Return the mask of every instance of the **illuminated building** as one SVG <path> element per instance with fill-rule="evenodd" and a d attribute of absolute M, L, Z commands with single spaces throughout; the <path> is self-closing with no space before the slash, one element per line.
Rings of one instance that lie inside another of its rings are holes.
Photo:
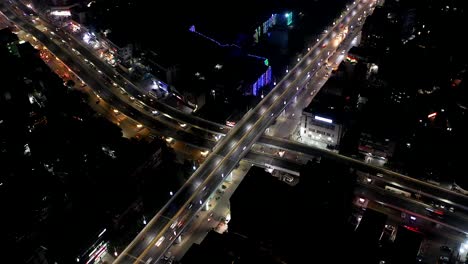
<path fill-rule="evenodd" d="M 271 67 L 268 67 L 266 71 L 260 76 L 256 82 L 252 84 L 252 94 L 255 96 L 257 96 L 259 90 L 264 87 L 270 84 L 272 80 L 272 72 Z"/>
<path fill-rule="evenodd" d="M 293 21 L 293 13 L 291 12 L 286 12 L 288 13 L 284 13 L 284 18 L 280 18 L 278 14 L 273 14 L 265 21 L 257 27 L 255 29 L 253 37 L 254 38 L 254 42 L 258 43 L 261 38 L 269 33 L 270 29 L 275 26 L 279 24 L 280 24 L 288 26 L 292 25 Z"/>
<path fill-rule="evenodd" d="M 284 15 L 286 19 L 286 25 L 289 26 L 293 23 L 293 13 L 291 12 L 286 12 L 288 13 L 284 13 L 286 14 Z"/>
<path fill-rule="evenodd" d="M 205 72 L 205 74 L 199 74 L 196 76 L 198 79 L 203 78 L 204 81 L 215 82 L 215 87 L 211 92 L 214 97 L 219 96 L 229 97 L 228 94 L 235 90 L 239 91 L 245 95 L 249 95 L 258 96 L 261 89 L 272 83 L 272 69 L 267 58 L 249 53 L 244 53 L 239 46 L 235 44 L 223 43 L 196 30 L 196 26 L 191 26 L 188 31 L 202 38 L 197 38 L 202 46 L 212 46 L 213 48 L 208 50 L 212 53 L 215 49 L 217 56 L 213 57 L 216 62 L 214 67 L 209 67 L 209 69 L 201 70 L 202 65 L 196 65 L 201 68 L 195 72 Z M 264 23 L 266 27 L 271 26 L 274 16 L 270 20 Z M 191 54 L 200 54 L 200 52 L 195 52 Z M 208 53 L 204 58 L 210 57 Z"/>
<path fill-rule="evenodd" d="M 323 147 L 334 149 L 338 147 L 343 133 L 342 118 L 343 104 L 340 96 L 323 93 L 319 93 L 310 104 L 310 105 L 303 110 L 301 120 L 299 131 L 299 141 L 308 144 L 314 144 Z"/>
<path fill-rule="evenodd" d="M 57 16 L 62 16 L 69 17 L 71 16 L 71 12 L 68 10 L 54 10 L 50 12 L 50 15 Z"/>
<path fill-rule="evenodd" d="M 254 37 L 254 41 L 257 42 L 258 42 L 261 37 L 268 33 L 269 29 L 276 25 L 277 21 L 277 14 L 272 14 L 268 19 L 256 28 L 255 27 Z"/>
<path fill-rule="evenodd" d="M 117 37 L 112 34 L 109 34 L 105 37 L 107 38 L 105 42 L 103 41 L 99 42 L 104 46 L 103 48 L 104 54 L 106 55 L 106 59 L 111 65 L 115 65 L 116 59 L 123 65 L 127 65 L 129 61 L 133 58 L 133 45 L 128 43 L 127 40 L 123 40 Z"/>

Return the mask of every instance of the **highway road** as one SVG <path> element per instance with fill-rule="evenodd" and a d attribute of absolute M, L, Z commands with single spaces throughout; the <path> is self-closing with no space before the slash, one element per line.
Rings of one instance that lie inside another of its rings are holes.
<path fill-rule="evenodd" d="M 122 100 L 122 94 L 114 93 L 109 89 L 109 84 L 104 82 L 104 80 L 97 75 L 95 70 L 86 65 L 83 60 L 76 59 L 75 54 L 70 50 L 65 49 L 57 44 L 39 30 L 33 26 L 32 26 L 30 21 L 27 21 L 23 18 L 18 16 L 12 11 L 12 7 L 7 8 L 3 2 L 0 5 L 1 12 L 12 21 L 15 25 L 34 36 L 36 38 L 47 47 L 50 52 L 52 53 L 66 65 L 90 86 L 93 88 L 98 95 L 110 104 L 114 105 L 118 109 L 125 114 L 131 117 L 134 117 L 141 114 L 136 109 L 129 107 L 127 103 Z"/>
<path fill-rule="evenodd" d="M 83 60 L 74 59 L 75 54 L 68 52 L 60 47 L 53 41 L 37 29 L 31 26 L 13 14 L 14 13 L 0 4 L 0 10 L 19 27 L 24 28 L 28 32 L 32 32 L 42 43 L 46 43 L 49 50 L 61 60 L 65 64 L 76 71 L 83 80 L 96 90 L 97 94 L 107 102 L 126 115 L 136 120 L 155 133 L 161 135 L 168 136 L 194 146 L 206 149 L 212 149 L 215 145 L 215 141 L 201 138 L 193 135 L 183 130 L 176 130 L 173 124 L 169 124 L 163 120 L 155 120 L 151 115 L 142 115 L 138 109 L 133 107 L 129 107 L 127 102 L 124 101 L 112 92 L 109 92 L 108 84 L 104 83 L 100 77 L 96 78 L 96 73 L 94 69 L 90 69 L 85 63 L 79 63 Z M 264 167 L 266 159 L 274 166 L 298 172 L 299 164 L 279 157 L 269 156 L 265 154 L 257 153 L 251 153 L 246 157 L 249 161 L 258 166 Z M 220 125 L 216 124 L 217 128 Z"/>
<path fill-rule="evenodd" d="M 41 37 L 41 32 L 31 26 L 30 22 L 16 17 L 12 12 L 9 17 L 15 17 L 12 21 L 27 31 L 32 33 L 42 42 L 67 65 L 78 73 L 93 88 L 97 87 L 97 92 L 118 109 L 126 114 L 139 121 L 146 126 L 157 130 L 163 128 L 164 124 L 155 123 L 154 118 L 151 114 L 152 108 L 145 109 L 148 114 L 142 114 L 141 110 L 134 107 L 129 99 L 129 95 L 122 96 L 109 89 L 110 84 L 105 82 L 100 78 L 94 78 L 95 70 L 91 69 L 84 63 L 80 63 L 81 59 L 76 59 L 77 55 L 52 42 L 48 36 Z M 443 202 L 454 205 L 466 203 L 466 199 L 463 195 L 420 181 L 377 167 L 326 150 L 318 149 L 295 142 L 262 136 L 257 143 L 314 156 L 322 156 L 341 161 L 359 169 L 375 174 L 379 173 L 411 188 L 418 188 L 424 192 L 433 193 Z M 169 116 L 181 122 L 187 123 L 194 127 L 200 128 L 218 134 L 225 134 L 228 130 L 225 126 L 204 120 L 181 112 L 157 101 L 158 106 L 154 108 Z M 66 43 L 76 48 L 80 54 L 92 62 L 109 77 L 116 73 L 113 68 L 97 58 L 90 50 L 70 38 Z M 225 159 L 220 153 L 236 155 L 244 155 L 250 148 L 249 141 L 254 142 L 256 137 L 234 137 L 234 140 L 241 139 L 245 142 L 246 151 L 230 152 L 225 149 L 218 152 L 219 157 L 224 163 Z M 269 113 L 273 113 L 272 120 L 281 112 L 281 107 L 274 109 L 272 102 L 279 99 L 270 97 L 271 102 L 264 104 Z M 127 88 L 130 87 L 130 94 L 136 97 L 142 92 L 133 84 L 124 84 L 121 78 L 118 83 Z M 286 101 L 286 105 L 290 103 L 292 91 L 278 91 L 280 100 Z M 300 80 L 296 84 L 301 90 L 307 78 Z M 265 127 L 265 123 L 255 122 L 258 131 Z M 266 159 L 257 153 L 252 161 Z M 65 32 L 60 32 L 62 39 L 68 38 Z M 297 164 L 284 165 L 283 166 L 295 167 Z M 280 161 L 274 160 L 277 164 L 281 164 L 284 160 Z M 327 47 L 322 51 L 333 51 Z M 310 70 L 316 73 L 320 68 L 315 69 Z M 307 61 L 303 58 L 299 65 Z M 2 6 L 2 11 L 8 13 Z M 235 145 L 242 146 L 242 142 Z M 304 77 L 304 73 L 298 75 Z M 294 71 L 295 67 L 287 77 Z M 293 85 L 288 85 L 290 89 Z"/>
<path fill-rule="evenodd" d="M 100 59 L 90 47 L 83 45 L 82 41 L 77 41 L 75 37 L 67 32 L 60 29 L 53 35 L 50 35 L 50 30 L 41 33 L 47 35 L 47 37 L 57 39 L 58 43 L 66 42 L 67 47 L 59 46 L 64 49 L 68 49 L 73 48 L 79 52 L 79 55 L 74 53 L 70 55 L 76 60 L 83 60 L 84 58 L 93 63 L 95 68 L 100 70 L 105 75 L 114 82 L 117 83 L 126 90 L 137 100 L 142 100 L 145 107 L 137 109 L 143 114 L 148 114 L 153 111 L 157 111 L 165 117 L 173 119 L 180 123 L 183 123 L 211 133 L 225 135 L 230 128 L 224 125 L 202 119 L 196 116 L 182 112 L 172 107 L 166 105 L 160 102 L 153 101 L 151 102 L 144 98 L 144 93 L 127 79 L 119 73 L 115 71 L 115 69 Z M 29 8 L 20 4 L 19 5 L 24 12 L 32 12 Z M 35 26 L 29 21 L 30 17 L 28 17 L 22 21 L 31 24 L 31 28 Z M 53 29 L 55 26 L 49 24 L 45 21 L 42 21 L 46 26 Z M 329 37 L 327 38 L 323 38 L 321 43 L 330 41 L 333 38 Z M 129 102 L 126 100 L 129 105 L 134 106 L 134 102 Z M 46 45 L 51 41 L 47 41 Z"/>
<path fill-rule="evenodd" d="M 109 88 L 110 84 L 106 84 L 99 78 L 92 80 L 96 70 L 92 69 L 90 71 L 83 70 L 76 73 L 99 93 L 104 99 L 114 106 L 120 111 L 150 128 L 159 129 L 163 127 L 157 122 L 152 121 L 155 117 L 153 111 L 163 114 L 164 116 L 172 118 L 182 123 L 188 124 L 193 127 L 209 131 L 216 134 L 224 135 L 230 130 L 226 126 L 206 120 L 181 112 L 176 109 L 159 102 L 147 102 L 153 104 L 154 108 L 144 105 L 143 109 L 134 105 L 127 95 L 123 95 L 116 89 Z M 84 57 L 90 61 L 109 78 L 125 87 L 125 90 L 136 98 L 142 97 L 141 92 L 134 84 L 122 77 L 113 77 L 116 76 L 121 76 L 115 69 L 97 57 L 90 48 L 84 46 L 72 36 L 66 32 L 61 30 L 56 31 L 55 36 L 48 34 L 50 31 L 42 32 L 38 31 L 27 19 L 21 19 L 22 23 L 17 22 L 21 18 L 12 18 L 13 21 L 36 36 L 60 58 L 65 64 L 69 65 L 74 69 L 78 69 L 90 66 L 82 63 L 74 63 L 82 61 Z M 304 145 L 296 144 L 278 139 L 266 137 L 262 136 L 257 143 L 268 145 L 273 147 L 306 153 L 313 153 L 317 155 L 328 155 L 328 152 Z M 61 38 L 61 40 L 65 40 L 70 47 L 64 47 L 56 44 L 50 38 L 56 38 L 58 34 Z M 71 47 L 74 48 L 79 52 L 79 56 L 75 53 L 65 51 Z M 25 13 L 32 11 L 23 5 L 19 5 Z M 328 42 L 333 39 L 330 37 L 323 39 L 320 43 Z M 47 23 L 50 30 L 55 27 Z M 168 124 L 161 119 L 157 119 L 161 123 Z M 335 155 L 334 158 L 342 158 Z M 344 159 L 345 162 L 350 159 Z"/>
<path fill-rule="evenodd" d="M 322 75 L 316 76 L 318 69 L 339 46 L 328 42 L 319 41 L 286 76 L 254 109 L 250 110 L 234 128 L 214 147 L 213 151 L 187 182 L 141 232 L 129 246 L 118 258 L 114 263 L 156 263 L 180 233 L 207 201 L 210 196 L 223 181 L 224 177 L 230 172 L 247 153 L 250 148 L 265 130 L 310 78 L 326 78 Z M 346 21 L 354 23 L 365 11 L 371 13 L 371 1 L 362 0 L 363 4 L 358 1 L 349 10 L 339 23 Z M 327 34 L 339 34 L 333 30 L 342 30 L 336 27 Z"/>
<path fill-rule="evenodd" d="M 96 68 L 113 81 L 117 83 L 138 100 L 142 95 L 140 90 L 117 72 L 109 65 L 96 56 L 94 52 L 75 39 L 72 35 L 62 30 L 55 31 L 53 36 L 50 31 L 41 32 L 35 28 L 35 24 L 31 22 L 31 16 L 16 16 L 11 12 L 3 12 L 16 24 L 32 34 L 36 37 L 65 63 L 73 69 L 77 69 L 76 73 L 106 101 L 117 108 L 121 112 L 138 121 L 147 127 L 161 128 L 160 123 L 168 124 L 162 119 L 157 116 L 159 122 L 152 122 L 155 119 L 154 110 L 166 117 L 173 118 L 179 122 L 217 134 L 225 135 L 230 129 L 226 126 L 202 119 L 192 115 L 181 112 L 176 109 L 159 102 L 152 102 L 155 108 L 145 105 L 142 107 L 137 107 L 134 101 L 129 99 L 129 95 L 124 93 L 119 89 L 114 89 L 110 83 L 105 83 L 102 78 L 96 78 Z M 361 162 L 328 151 L 315 148 L 310 146 L 274 138 L 262 136 L 257 143 L 283 149 L 310 154 L 313 156 L 323 156 L 328 157 L 348 163 L 352 163 L 361 167 L 366 165 Z M 15 1 L 24 13 L 28 13 L 32 12 L 29 8 Z M 332 41 L 331 33 L 329 37 L 325 37 L 320 41 L 320 45 Z M 90 69 L 89 63 L 84 63 L 84 58 L 93 63 L 95 69 Z M 53 30 L 55 27 L 43 21 L 48 28 Z M 70 48 L 76 49 L 79 53 L 70 52 Z M 5 11 L 5 6 L 0 4 L 3 11 Z M 55 43 L 51 38 L 58 39 Z M 373 166 L 368 166 L 369 169 L 373 170 Z M 65 41 L 67 46 L 61 44 Z M 386 173 L 386 171 L 380 171 L 380 173 Z M 398 174 L 393 173 L 396 178 Z"/>
<path fill-rule="evenodd" d="M 267 146 L 276 147 L 280 147 L 281 149 L 304 154 L 313 157 L 321 157 L 346 164 L 360 171 L 368 173 L 374 177 L 379 174 L 388 181 L 392 182 L 397 186 L 404 186 L 407 188 L 417 190 L 424 195 L 424 193 L 431 195 L 433 199 L 455 207 L 460 210 L 468 211 L 468 198 L 467 196 L 451 190 L 401 174 L 389 170 L 381 167 L 372 165 L 334 152 L 309 146 L 304 144 L 293 141 L 265 136 L 259 139 L 259 142 Z"/>
<path fill-rule="evenodd" d="M 416 217 L 415 224 L 418 222 L 423 220 L 431 222 L 460 233 L 468 234 L 468 218 L 465 213 L 456 211 L 452 212 L 446 212 L 443 217 L 438 217 L 431 213 L 425 208 L 433 208 L 429 204 L 419 201 L 382 189 L 375 185 L 371 185 L 360 183 L 355 189 L 355 193 L 357 196 L 372 200 L 382 204 L 385 206 L 408 214 L 409 219 L 411 215 Z"/>
<path fill-rule="evenodd" d="M 129 80 L 128 76 L 123 74 L 101 59 L 89 45 L 85 45 L 82 41 L 77 39 L 74 35 L 60 28 L 56 29 L 56 25 L 49 24 L 45 18 L 39 21 L 49 29 L 47 31 L 41 32 L 36 29 L 34 24 L 31 19 L 35 16 L 18 16 L 13 19 L 14 14 L 6 15 L 14 22 L 22 21 L 20 26 L 30 33 L 39 38 L 48 47 L 53 43 L 52 39 L 56 39 L 59 44 L 58 49 L 66 50 L 73 49 L 77 51 L 70 54 L 61 54 L 62 56 L 67 55 L 74 60 L 79 61 L 87 60 L 86 64 L 101 72 L 102 77 L 106 78 L 117 85 L 125 91 L 124 96 L 117 95 L 129 105 L 133 107 L 142 106 L 138 110 L 144 114 L 149 115 L 156 111 L 164 116 L 159 118 L 167 118 L 175 120 L 181 123 L 186 123 L 194 127 L 216 134 L 225 134 L 229 127 L 189 114 L 182 112 L 177 109 L 157 100 L 154 100 L 142 89 Z M 21 11 L 27 14 L 31 13 L 39 17 L 44 17 L 30 9 L 19 1 L 14 1 Z M 117 89 L 109 91 L 116 93 Z M 80 71 L 76 74 L 81 77 Z M 136 98 L 130 101 L 130 97 Z M 106 86 L 111 86 L 110 83 Z"/>
<path fill-rule="evenodd" d="M 170 126 L 174 123 L 169 123 L 160 118 L 156 120 L 153 111 L 169 116 L 177 116 L 176 120 L 181 122 L 186 122 L 192 127 L 213 131 L 218 134 L 225 135 L 230 129 L 223 125 L 202 119 L 192 115 L 188 115 L 162 103 L 156 103 L 161 106 L 156 109 L 149 107 L 136 107 L 133 103 L 131 99 L 120 90 L 96 75 L 96 69 L 102 70 L 101 71 L 114 79 L 115 70 L 95 56 L 87 47 L 83 47 L 80 43 L 69 37 L 65 32 L 58 31 L 51 36 L 50 31 L 41 32 L 29 21 L 29 17 L 25 18 L 18 16 L 10 9 L 10 10 L 0 3 L 1 11 L 13 22 L 19 27 L 33 35 L 40 41 L 56 56 L 65 64 L 69 66 L 82 80 L 95 90 L 98 95 L 104 100 L 115 107 L 116 109 L 147 127 L 157 131 L 163 130 L 163 125 Z M 94 64 L 96 68 L 91 68 L 89 64 L 84 62 L 82 58 L 86 58 Z M 133 91 L 138 92 L 138 89 L 133 85 L 127 85 L 126 88 L 133 87 Z M 70 51 L 70 47 L 75 48 L 81 55 Z M 174 135 L 167 130 L 166 133 L 158 133 L 168 136 Z M 137 98 L 141 97 L 141 94 L 132 94 Z M 66 41 L 68 46 L 64 46 L 62 40 Z M 29 11 L 28 7 L 23 7 L 24 11 Z M 51 24 L 47 28 L 54 28 Z M 195 143 L 195 145 L 200 147 L 200 144 Z M 185 131 L 179 129 L 182 134 Z M 214 146 L 207 146 L 211 149 Z M 61 35 L 61 39 L 56 37 Z M 177 138 L 175 135 L 171 137 Z"/>

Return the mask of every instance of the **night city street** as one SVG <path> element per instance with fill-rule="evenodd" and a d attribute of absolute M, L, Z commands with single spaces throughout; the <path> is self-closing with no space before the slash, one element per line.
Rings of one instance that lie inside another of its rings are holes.
<path fill-rule="evenodd" d="M 50 264 L 61 263 L 169 264 L 332 263 L 407 264 L 468 263 L 468 179 L 465 172 L 468 97 L 466 82 L 468 53 L 459 29 L 468 23 L 463 0 L 387 0 L 243 1 L 207 3 L 181 1 L 161 2 L 126 0 L 1 0 L 0 5 L 0 53 L 2 83 L 0 90 L 0 213 L 0 263 Z"/>

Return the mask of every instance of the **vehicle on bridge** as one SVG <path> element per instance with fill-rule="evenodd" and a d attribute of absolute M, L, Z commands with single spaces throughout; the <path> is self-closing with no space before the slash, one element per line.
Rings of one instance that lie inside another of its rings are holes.
<path fill-rule="evenodd" d="M 430 207 L 426 207 L 425 210 L 426 210 L 428 215 L 432 217 L 436 217 L 442 219 L 443 219 L 443 218 L 445 214 L 445 212 L 443 210 Z"/>
<path fill-rule="evenodd" d="M 388 185 L 386 185 L 385 188 L 385 190 L 401 195 L 405 196 L 405 197 L 409 198 L 411 197 L 411 193 L 394 187 L 392 187 Z"/>

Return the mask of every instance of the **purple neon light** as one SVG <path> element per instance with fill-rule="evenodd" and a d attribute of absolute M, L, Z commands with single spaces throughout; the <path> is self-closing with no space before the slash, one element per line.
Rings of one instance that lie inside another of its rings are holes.
<path fill-rule="evenodd" d="M 252 93 L 255 97 L 257 95 L 259 90 L 265 86 L 271 83 L 272 78 L 272 72 L 271 67 L 268 67 L 268 68 L 257 80 L 252 86 Z"/>
<path fill-rule="evenodd" d="M 257 80 L 252 86 L 252 93 L 255 97 L 257 94 L 258 90 L 271 82 L 271 76 L 272 74 L 271 67 L 268 67 L 268 68 Z M 195 33 L 204 38 L 216 44 L 221 47 L 226 47 L 233 46 L 239 48 L 240 48 L 238 45 L 234 44 L 223 44 L 216 40 L 201 33 L 197 31 L 196 30 L 195 25 L 192 25 L 189 29 L 189 31 Z M 263 60 L 266 60 L 267 58 L 252 54 L 247 54 L 247 56 Z M 268 20 L 269 21 L 273 19 L 276 19 L 276 15 Z"/>
<path fill-rule="evenodd" d="M 247 56 L 263 60 L 266 60 L 268 58 L 260 56 L 252 54 L 247 54 Z"/>
<path fill-rule="evenodd" d="M 239 48 L 241 47 L 235 44 L 223 44 L 216 40 L 201 33 L 197 31 L 196 30 L 194 25 L 193 25 L 189 28 L 189 32 L 190 31 L 199 35 L 215 43 L 219 46 L 222 47 L 226 47 L 233 46 Z"/>
<path fill-rule="evenodd" d="M 210 40 L 210 41 L 215 43 L 219 46 L 222 47 L 226 47 L 233 46 L 238 48 L 242 48 L 241 47 L 235 44 L 223 44 L 216 40 L 201 33 L 197 31 L 196 30 L 194 25 L 192 25 L 189 29 L 189 31 L 197 34 L 200 36 L 204 37 L 206 39 Z M 264 60 L 267 59 L 267 58 L 252 54 L 247 54 L 247 56 L 256 58 Z"/>

